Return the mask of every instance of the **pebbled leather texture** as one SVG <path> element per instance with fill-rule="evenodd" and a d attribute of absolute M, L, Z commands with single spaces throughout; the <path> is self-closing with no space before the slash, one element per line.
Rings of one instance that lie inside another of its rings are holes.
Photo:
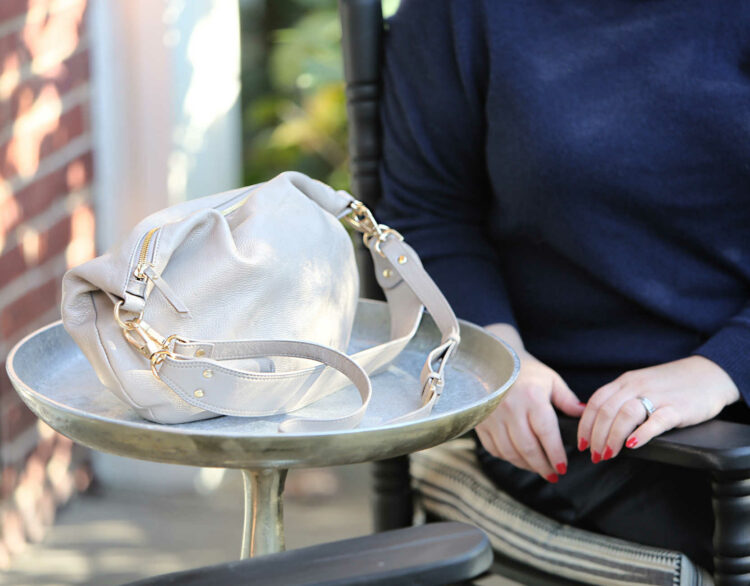
<path fill-rule="evenodd" d="M 102 383 L 146 419 L 162 423 L 180 423 L 222 415 L 259 416 L 295 411 L 353 382 L 360 392 L 363 406 L 343 418 L 313 420 L 287 419 L 280 431 L 311 431 L 354 427 L 361 421 L 372 391 L 367 375 L 383 369 L 403 350 L 418 328 L 424 305 L 430 310 L 442 334 L 442 345 L 431 352 L 421 373 L 423 407 L 398 419 L 404 421 L 429 414 L 442 386 L 442 365 L 458 341 L 458 324 L 447 302 L 424 270 L 415 251 L 393 236 L 381 241 L 382 256 L 371 241 L 371 251 L 391 312 L 391 341 L 346 357 L 357 302 L 359 280 L 350 237 L 338 219 L 349 213 L 353 197 L 299 173 L 286 172 L 265 183 L 191 201 L 162 210 L 143 220 L 120 247 L 69 271 L 63 279 L 63 324 L 92 364 Z M 169 347 L 174 354 L 157 366 L 159 378 L 153 376 L 148 359 L 128 343 L 112 312 L 119 301 L 123 319 L 141 318 L 163 337 L 175 334 L 181 337 Z M 144 249 L 147 262 L 142 280 L 136 270 Z"/>

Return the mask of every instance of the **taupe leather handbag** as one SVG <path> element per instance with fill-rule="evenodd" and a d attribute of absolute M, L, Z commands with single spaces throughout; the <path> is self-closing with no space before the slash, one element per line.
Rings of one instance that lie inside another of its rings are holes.
<path fill-rule="evenodd" d="M 361 394 L 362 406 L 345 416 L 316 419 L 288 418 L 279 429 L 288 432 L 353 428 L 361 421 L 373 390 L 368 374 L 388 366 L 415 334 L 425 305 L 441 330 L 441 343 L 428 356 L 421 374 L 421 407 L 393 421 L 421 418 L 430 412 L 443 387 L 445 363 L 459 342 L 459 326 L 448 303 L 424 270 L 416 254 L 393 229 L 377 224 L 368 209 L 351 197 L 297 172 L 286 172 L 265 183 L 185 202 L 144 218 L 120 247 L 68 271 L 63 280 L 62 323 L 88 358 L 103 384 L 144 418 L 161 423 L 180 423 L 223 415 L 260 416 L 292 412 L 353 383 Z M 359 278 L 351 239 L 341 222 L 342 218 L 363 234 L 374 260 L 378 281 L 383 288 L 390 308 L 391 339 L 348 357 L 346 353 L 357 305 Z"/>

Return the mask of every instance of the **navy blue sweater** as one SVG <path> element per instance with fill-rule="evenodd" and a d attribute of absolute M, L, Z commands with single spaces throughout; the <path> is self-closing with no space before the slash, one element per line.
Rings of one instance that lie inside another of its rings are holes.
<path fill-rule="evenodd" d="M 517 326 L 529 351 L 559 371 L 582 399 L 623 371 L 700 353 L 720 365 L 736 383 L 747 403 L 750 397 L 750 1 L 737 0 L 405 0 L 386 33 L 383 109 L 382 221 L 404 232 L 461 317 L 483 325 L 504 321 Z"/>

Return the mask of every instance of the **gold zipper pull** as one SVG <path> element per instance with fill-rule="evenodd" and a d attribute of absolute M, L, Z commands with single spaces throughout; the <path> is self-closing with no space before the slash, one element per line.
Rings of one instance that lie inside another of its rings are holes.
<path fill-rule="evenodd" d="M 153 264 L 146 262 L 139 262 L 133 272 L 134 277 L 141 281 L 145 280 L 147 277 L 145 270 L 150 267 L 153 268 Z"/>
<path fill-rule="evenodd" d="M 158 275 L 151 264 L 147 263 L 142 268 L 142 274 L 152 282 L 162 295 L 172 306 L 179 313 L 190 314 L 189 310 L 176 293 L 162 277 Z M 141 264 L 139 264 L 137 270 L 141 268 Z"/>

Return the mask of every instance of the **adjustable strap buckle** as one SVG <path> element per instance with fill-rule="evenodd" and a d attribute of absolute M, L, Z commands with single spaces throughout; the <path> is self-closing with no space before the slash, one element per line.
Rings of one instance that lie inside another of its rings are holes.
<path fill-rule="evenodd" d="M 436 394 L 438 399 L 442 393 L 444 385 L 444 377 L 445 367 L 448 361 L 458 344 L 458 340 L 450 337 L 446 342 L 432 351 L 430 359 L 430 371 L 427 376 L 422 391 L 422 399 L 425 403 L 432 399 L 432 396 Z M 437 362 L 437 368 L 432 367 L 435 362 Z"/>

